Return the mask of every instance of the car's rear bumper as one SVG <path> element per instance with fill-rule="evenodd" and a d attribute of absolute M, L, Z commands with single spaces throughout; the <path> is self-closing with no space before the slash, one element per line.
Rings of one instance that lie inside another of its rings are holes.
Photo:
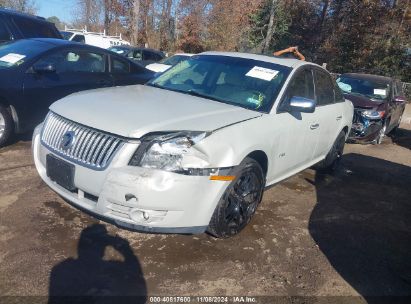
<path fill-rule="evenodd" d="M 74 183 L 77 189 L 73 192 L 66 189 L 54 182 L 47 176 L 46 167 L 46 156 L 53 153 L 41 144 L 40 131 L 37 127 L 33 137 L 33 154 L 36 167 L 39 174 L 46 184 L 74 206 L 100 219 L 128 229 L 147 232 L 160 233 L 182 233 L 187 234 L 204 232 L 207 228 L 215 208 L 229 183 L 224 181 L 213 181 L 207 176 L 190 176 L 157 170 L 128 166 L 128 162 L 131 148 L 125 145 L 116 156 L 108 168 L 102 171 L 97 171 L 72 163 L 75 167 L 75 174 Z"/>

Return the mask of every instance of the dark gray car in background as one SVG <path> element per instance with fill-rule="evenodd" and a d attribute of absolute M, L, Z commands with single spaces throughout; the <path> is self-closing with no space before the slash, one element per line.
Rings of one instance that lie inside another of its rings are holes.
<path fill-rule="evenodd" d="M 53 23 L 47 21 L 41 17 L 25 14 L 11 10 L 5 9 L 0 9 L 0 43 L 8 42 L 9 41 L 27 38 L 53 38 L 62 39 L 62 36 Z"/>

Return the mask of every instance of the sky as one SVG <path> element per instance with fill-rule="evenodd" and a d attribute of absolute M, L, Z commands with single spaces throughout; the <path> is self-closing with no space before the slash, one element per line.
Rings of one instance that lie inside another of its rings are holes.
<path fill-rule="evenodd" d="M 73 7 L 77 0 L 36 0 L 35 3 L 37 4 L 38 10 L 37 15 L 47 18 L 53 16 L 57 16 L 61 21 L 68 22 L 72 21 Z"/>

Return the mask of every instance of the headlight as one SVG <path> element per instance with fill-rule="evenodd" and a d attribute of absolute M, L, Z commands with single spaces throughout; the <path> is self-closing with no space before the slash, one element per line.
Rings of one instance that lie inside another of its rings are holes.
<path fill-rule="evenodd" d="M 177 132 L 164 135 L 155 135 L 149 136 L 144 139 L 132 158 L 129 164 L 133 166 L 138 166 L 146 168 L 160 169 L 162 170 L 176 172 L 183 170 L 182 161 L 184 156 L 190 153 L 190 148 L 201 140 L 208 136 L 209 132 L 203 132 L 187 131 L 185 132 Z"/>
<path fill-rule="evenodd" d="M 380 119 L 384 117 L 385 113 L 385 111 L 379 111 L 372 109 L 374 110 L 366 110 L 362 112 L 361 111 L 361 115 L 369 119 Z"/>

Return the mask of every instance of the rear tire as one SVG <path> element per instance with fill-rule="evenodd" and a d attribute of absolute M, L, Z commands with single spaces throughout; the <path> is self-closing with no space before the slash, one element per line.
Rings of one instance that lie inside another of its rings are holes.
<path fill-rule="evenodd" d="M 214 212 L 207 230 L 210 234 L 218 238 L 227 238 L 238 234 L 250 221 L 261 201 L 265 185 L 265 176 L 261 167 L 254 159 L 249 158 L 245 158 L 240 165 L 233 169 L 232 175 L 236 176 L 224 193 L 219 202 Z"/>
<path fill-rule="evenodd" d="M 14 123 L 11 115 L 7 108 L 2 105 L 0 105 L 0 147 L 4 146 L 8 141 L 13 133 L 14 129 Z"/>
<path fill-rule="evenodd" d="M 317 170 L 329 173 L 336 171 L 340 164 L 343 155 L 345 144 L 346 137 L 346 133 L 343 131 L 341 131 L 334 143 L 331 149 L 328 153 L 326 157 L 323 161 L 316 165 Z"/>

